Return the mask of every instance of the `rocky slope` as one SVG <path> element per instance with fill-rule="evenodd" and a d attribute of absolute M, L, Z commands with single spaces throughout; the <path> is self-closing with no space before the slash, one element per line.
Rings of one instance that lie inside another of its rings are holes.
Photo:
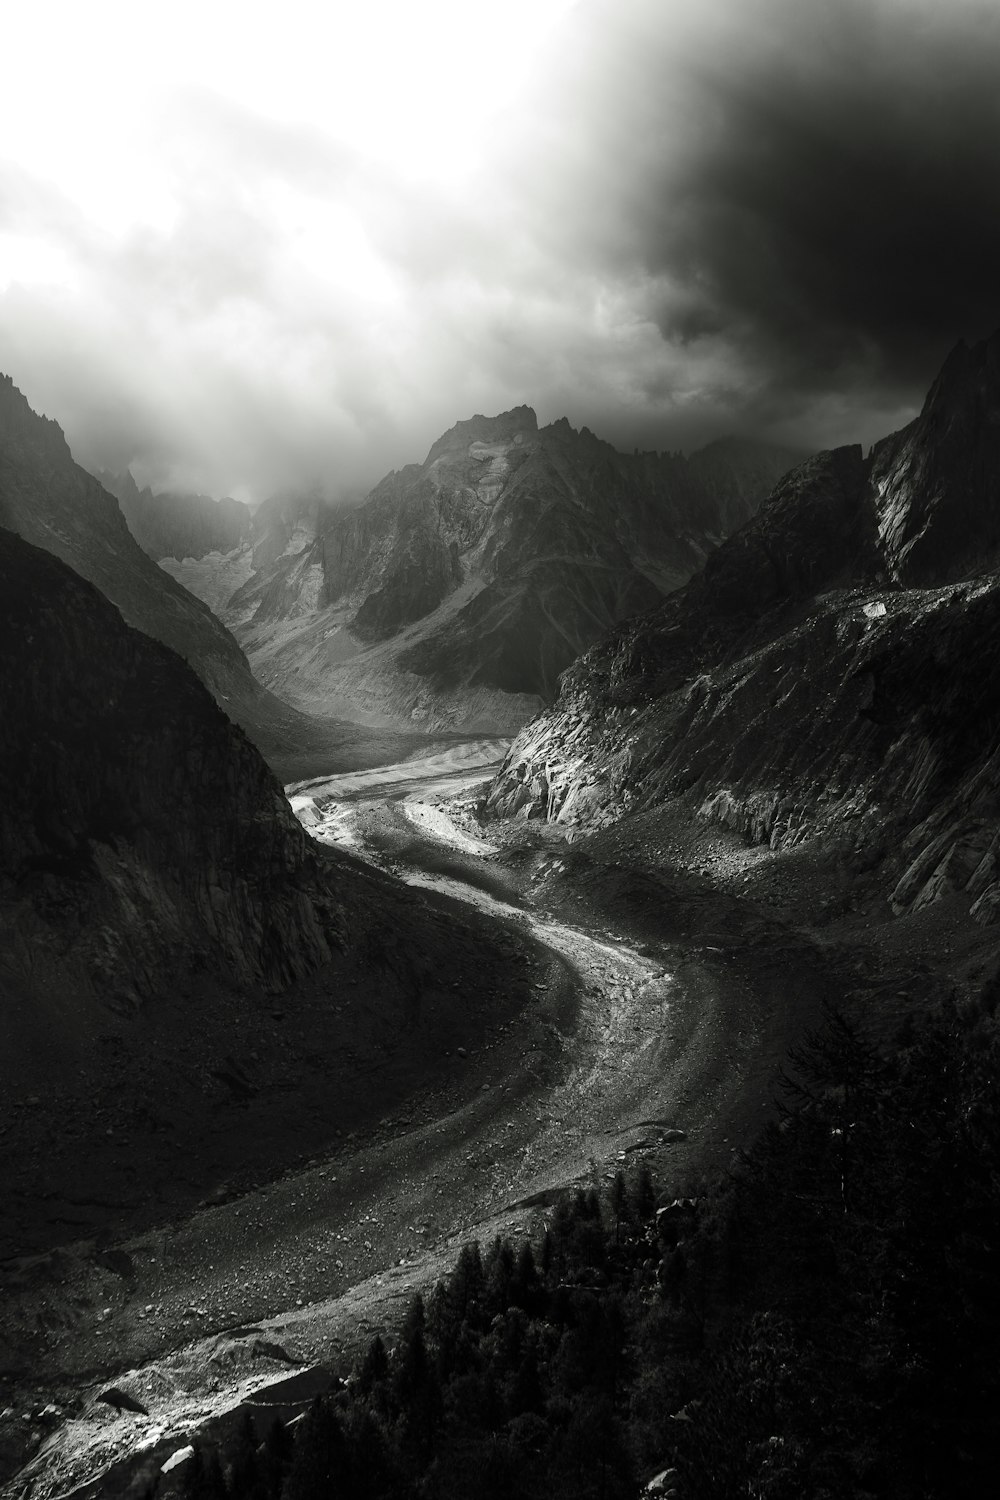
<path fill-rule="evenodd" d="M 718 444 L 689 460 L 674 454 L 623 454 L 564 419 L 540 430 L 530 407 L 460 422 L 433 445 L 425 461 L 389 474 L 358 508 L 293 514 L 288 505 L 263 508 L 254 519 L 253 571 L 223 609 L 262 680 L 295 703 L 378 723 L 407 723 L 488 732 L 512 730 L 554 693 L 559 672 L 615 623 L 650 606 L 689 577 L 725 533 L 746 518 L 794 456 L 784 451 L 734 442 Z"/>
<path fill-rule="evenodd" d="M 183 655 L 217 696 L 244 699 L 252 694 L 253 686 L 246 660 L 234 639 L 203 604 L 175 583 L 145 555 L 129 531 L 117 503 L 92 476 L 75 464 L 58 424 L 35 414 L 8 377 L 0 377 L 0 524 L 56 555 L 96 586 L 121 609 L 127 621 Z"/>
<path fill-rule="evenodd" d="M 301 769 L 302 757 L 326 770 L 337 763 L 345 728 L 302 714 L 259 686 L 236 639 L 208 607 L 149 558 L 129 531 L 115 498 L 93 477 L 75 463 L 58 424 L 35 414 L 9 377 L 0 375 L 0 524 L 55 555 L 92 583 L 120 609 L 126 621 L 186 659 L 230 716 L 243 727 L 287 779 L 309 772 Z"/>
<path fill-rule="evenodd" d="M 94 587 L 47 553 L 0 530 L 1 600 L 4 651 L 0 663 L 0 695 L 3 701 L 0 839 L 5 898 L 2 949 L 8 967 L 33 994 L 63 984 L 102 1001 L 133 1009 L 183 967 L 211 964 L 238 983 L 276 987 L 326 961 L 343 936 L 344 915 L 321 886 L 308 845 L 278 785 L 246 736 L 223 715 L 194 675 L 175 654 L 130 627 Z"/>
<path fill-rule="evenodd" d="M 147 554 L 157 561 L 165 559 L 201 559 L 210 553 L 228 554 L 242 547 L 250 536 L 251 512 L 247 505 L 228 497 L 217 500 L 208 496 L 183 492 L 163 492 L 154 494 L 148 486 L 140 490 L 127 469 L 123 475 L 100 470 L 96 476 L 104 488 L 117 499 L 130 531 Z"/>
<path fill-rule="evenodd" d="M 489 793 L 489 807 L 498 814 L 545 817 L 571 827 L 608 824 L 628 813 L 670 804 L 782 852 L 813 841 L 856 868 L 878 868 L 881 890 L 901 912 L 951 895 L 979 921 L 1000 913 L 1000 749 L 1000 583 L 996 496 L 1000 478 L 1000 337 L 952 352 L 916 421 L 863 456 L 859 447 L 818 455 L 786 477 L 759 513 L 711 556 L 700 574 L 653 612 L 612 634 L 565 673 L 558 702 L 521 733 Z"/>

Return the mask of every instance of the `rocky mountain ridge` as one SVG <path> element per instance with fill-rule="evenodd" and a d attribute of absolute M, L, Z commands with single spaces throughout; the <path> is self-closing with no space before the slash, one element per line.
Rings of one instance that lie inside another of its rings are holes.
<path fill-rule="evenodd" d="M 153 492 L 149 486 L 139 489 L 130 471 L 118 474 L 102 469 L 95 476 L 106 490 L 117 499 L 129 529 L 145 552 L 157 562 L 170 557 L 181 562 L 184 558 L 200 559 L 212 552 L 227 554 L 242 546 L 250 536 L 252 514 L 249 506 L 230 497 L 215 499 L 209 496 L 185 492 Z"/>
<path fill-rule="evenodd" d="M 309 746 L 330 765 L 345 732 L 343 726 L 316 719 L 290 707 L 260 686 L 234 636 L 207 605 L 162 569 L 142 549 L 129 530 L 118 503 L 99 481 L 75 463 L 58 423 L 35 414 L 10 377 L 0 375 L 0 524 L 61 559 L 115 604 L 127 622 L 175 651 L 191 665 L 224 709 L 291 778 Z"/>
<path fill-rule="evenodd" d="M 881 890 L 899 913 L 951 896 L 981 922 L 1000 914 L 1000 818 L 997 671 L 1000 661 L 1000 583 L 996 501 L 1000 420 L 1000 336 L 952 352 L 915 422 L 877 445 L 867 459 L 857 447 L 818 455 L 784 478 L 756 516 L 718 549 L 686 587 L 601 642 L 564 673 L 558 701 L 519 735 L 488 795 L 494 813 L 546 818 L 569 828 L 593 828 L 657 806 L 718 823 L 748 840 L 786 854 L 809 842 L 858 867 L 878 869 Z"/>
<path fill-rule="evenodd" d="M 171 647 L 190 662 L 216 696 L 242 698 L 253 694 L 253 682 L 246 660 L 235 640 L 203 604 L 174 582 L 146 556 L 131 535 L 116 501 L 98 482 L 75 463 L 58 423 L 35 414 L 9 377 L 0 377 L 0 524 L 58 556 L 117 605 L 130 623 Z"/>
<path fill-rule="evenodd" d="M 297 529 L 285 509 L 255 516 L 252 571 L 223 609 L 263 681 L 294 703 L 363 719 L 500 732 L 512 730 L 554 693 L 559 672 L 615 623 L 654 604 L 688 578 L 727 531 L 747 517 L 794 454 L 735 441 L 713 445 L 698 455 L 619 452 L 584 428 L 576 432 L 564 418 L 540 429 L 533 409 L 523 406 L 490 418 L 480 415 L 458 423 L 433 444 L 424 462 L 391 472 L 356 509 L 313 509 Z"/>

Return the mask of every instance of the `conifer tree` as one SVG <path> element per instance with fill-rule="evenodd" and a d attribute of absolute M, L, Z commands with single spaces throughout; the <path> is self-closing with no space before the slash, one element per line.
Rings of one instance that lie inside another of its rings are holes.
<path fill-rule="evenodd" d="M 366 1396 L 370 1396 L 375 1388 L 387 1379 L 389 1372 L 389 1363 L 386 1349 L 380 1334 L 376 1334 L 370 1342 L 358 1374 L 358 1389 Z"/>
<path fill-rule="evenodd" d="M 617 1169 L 613 1180 L 611 1196 L 611 1208 L 615 1223 L 615 1244 L 620 1245 L 623 1230 L 628 1224 L 630 1219 L 627 1186 L 624 1171 Z"/>
<path fill-rule="evenodd" d="M 338 1418 L 329 1402 L 317 1396 L 297 1432 L 290 1468 L 282 1492 L 282 1500 L 325 1500 L 336 1495 L 343 1487 L 348 1470 L 346 1446 Z"/>
<path fill-rule="evenodd" d="M 279 1500 L 293 1453 L 293 1439 L 284 1422 L 276 1416 L 268 1431 L 259 1460 L 259 1487 L 268 1500 Z"/>
<path fill-rule="evenodd" d="M 236 1435 L 231 1452 L 228 1489 L 235 1500 L 248 1500 L 257 1484 L 259 1474 L 257 1434 L 253 1418 L 249 1410 L 245 1407 L 241 1410 Z"/>
<path fill-rule="evenodd" d="M 643 1161 L 639 1168 L 632 1197 L 632 1212 L 637 1223 L 643 1226 L 651 1224 L 655 1218 L 657 1203 L 656 1194 L 651 1171 L 647 1162 Z"/>

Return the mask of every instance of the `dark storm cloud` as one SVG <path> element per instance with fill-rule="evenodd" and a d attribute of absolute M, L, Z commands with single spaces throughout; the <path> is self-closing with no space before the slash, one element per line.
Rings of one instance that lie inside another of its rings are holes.
<path fill-rule="evenodd" d="M 691 23 L 676 12 L 668 25 L 662 4 L 632 8 L 631 25 L 615 28 L 603 7 L 589 11 L 591 54 L 581 63 L 575 96 L 583 131 L 566 154 L 572 183 L 562 185 L 567 219 L 610 269 L 643 269 L 656 283 L 651 309 L 665 340 L 684 350 L 717 348 L 729 373 L 717 404 L 752 422 L 815 417 L 866 404 L 884 411 L 918 399 L 944 353 L 959 336 L 982 337 L 1000 323 L 1000 10 L 995 4 L 931 4 L 905 0 L 747 0 L 741 5 L 710 5 Z M 598 213 L 580 215 L 580 206 L 597 202 Z M 606 108 L 587 110 L 603 90 Z M 730 377 L 743 374 L 742 394 Z"/>
<path fill-rule="evenodd" d="M 136 186 L 156 188 L 149 211 L 115 230 L 40 175 L 0 161 L 0 234 L 27 235 L 31 255 L 52 258 L 53 277 L 14 278 L 0 297 L 0 362 L 35 404 L 61 422 L 80 457 L 96 466 L 133 465 L 143 481 L 254 495 L 317 479 L 335 494 L 362 490 L 388 468 L 422 456 L 440 431 L 468 414 L 532 402 L 544 422 L 564 414 L 626 447 L 687 447 L 734 429 L 811 446 L 875 438 L 908 420 L 950 345 L 1000 325 L 1000 5 L 919 0 L 586 0 L 552 36 L 529 89 L 510 105 L 473 172 L 422 179 L 331 135 L 318 120 L 290 123 L 201 87 L 177 93 L 155 138 L 157 157 L 139 177 L 119 163 L 112 192 L 126 210 Z"/>

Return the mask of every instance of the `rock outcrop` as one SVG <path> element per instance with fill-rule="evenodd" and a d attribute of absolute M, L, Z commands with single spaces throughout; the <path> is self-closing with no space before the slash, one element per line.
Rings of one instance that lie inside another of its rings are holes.
<path fill-rule="evenodd" d="M 224 609 L 262 680 L 295 703 L 382 722 L 509 731 L 554 694 L 559 672 L 615 623 L 652 605 L 691 576 L 721 537 L 749 515 L 794 455 L 751 444 L 723 443 L 692 457 L 651 453 L 621 454 L 586 430 L 577 432 L 563 419 L 541 430 L 530 407 L 460 422 L 433 445 L 424 462 L 390 473 L 355 510 L 313 510 L 305 520 L 306 537 L 262 514 L 252 573 Z"/>
<path fill-rule="evenodd" d="M 1000 335 L 950 356 L 917 421 L 864 456 L 858 447 L 818 455 L 784 478 L 762 510 L 714 553 L 700 573 L 656 610 L 614 632 L 564 673 L 557 703 L 523 730 L 490 790 L 488 805 L 496 815 L 549 818 L 569 826 L 592 827 L 671 801 L 776 850 L 823 838 L 884 867 L 885 891 L 899 912 L 960 891 L 977 919 L 992 920 L 1000 907 L 1000 765 L 996 731 L 1000 721 L 1000 537 L 996 499 L 1000 476 Z"/>

